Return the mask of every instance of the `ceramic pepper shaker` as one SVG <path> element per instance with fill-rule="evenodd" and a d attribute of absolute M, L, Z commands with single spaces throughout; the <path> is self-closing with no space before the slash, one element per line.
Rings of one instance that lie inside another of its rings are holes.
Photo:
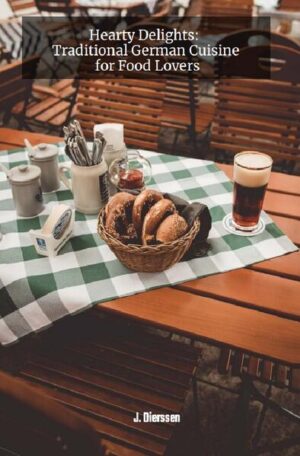
<path fill-rule="evenodd" d="M 56 191 L 60 187 L 60 183 L 58 163 L 58 147 L 54 145 L 50 144 L 46 144 L 42 143 L 34 147 L 30 150 L 28 154 L 31 164 L 37 166 L 41 169 L 41 186 L 43 192 L 51 192 Z"/>

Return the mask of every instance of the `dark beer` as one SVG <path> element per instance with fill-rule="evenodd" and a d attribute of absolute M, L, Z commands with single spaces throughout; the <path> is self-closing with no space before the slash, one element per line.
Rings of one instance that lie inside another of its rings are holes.
<path fill-rule="evenodd" d="M 249 227 L 253 227 L 257 226 L 262 208 L 267 184 L 261 187 L 245 187 L 235 182 L 234 187 L 234 193 L 233 216 L 234 222 L 238 225 L 246 228 Z"/>
<path fill-rule="evenodd" d="M 234 165 L 234 184 L 233 207 L 233 221 L 237 228 L 243 230 L 249 230 L 254 229 L 258 226 L 259 219 L 263 204 L 265 194 L 271 171 L 272 159 L 267 155 L 256 152 L 243 152 L 235 156 Z"/>

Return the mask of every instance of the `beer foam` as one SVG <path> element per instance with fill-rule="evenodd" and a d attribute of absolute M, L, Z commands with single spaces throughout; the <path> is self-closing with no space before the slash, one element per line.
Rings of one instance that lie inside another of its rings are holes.
<path fill-rule="evenodd" d="M 254 152 L 243 152 L 245 153 L 238 154 L 235 158 L 234 173 L 233 177 L 235 182 L 246 187 L 262 187 L 268 183 L 271 171 L 272 159 L 267 155 Z"/>

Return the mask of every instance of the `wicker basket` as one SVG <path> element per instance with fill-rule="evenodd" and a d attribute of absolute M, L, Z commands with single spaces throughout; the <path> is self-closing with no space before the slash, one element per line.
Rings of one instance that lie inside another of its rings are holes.
<path fill-rule="evenodd" d="M 139 272 L 160 272 L 169 268 L 178 262 L 189 249 L 199 230 L 200 224 L 197 218 L 189 231 L 183 236 L 175 241 L 168 243 L 150 246 L 144 246 L 132 244 L 126 245 L 116 239 L 107 232 L 105 228 L 105 213 L 104 208 L 99 212 L 98 223 L 98 232 L 100 236 L 108 245 L 123 265 L 132 270 Z"/>

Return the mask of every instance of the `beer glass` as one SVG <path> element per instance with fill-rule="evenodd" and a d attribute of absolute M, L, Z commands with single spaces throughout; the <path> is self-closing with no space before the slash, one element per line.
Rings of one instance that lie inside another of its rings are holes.
<path fill-rule="evenodd" d="M 233 200 L 232 223 L 236 230 L 248 232 L 254 232 L 259 228 L 260 216 L 266 190 L 271 172 L 272 162 L 272 158 L 265 154 L 259 152 L 249 151 L 245 151 L 235 155 L 234 160 L 234 168 L 233 175 L 234 185 Z"/>

